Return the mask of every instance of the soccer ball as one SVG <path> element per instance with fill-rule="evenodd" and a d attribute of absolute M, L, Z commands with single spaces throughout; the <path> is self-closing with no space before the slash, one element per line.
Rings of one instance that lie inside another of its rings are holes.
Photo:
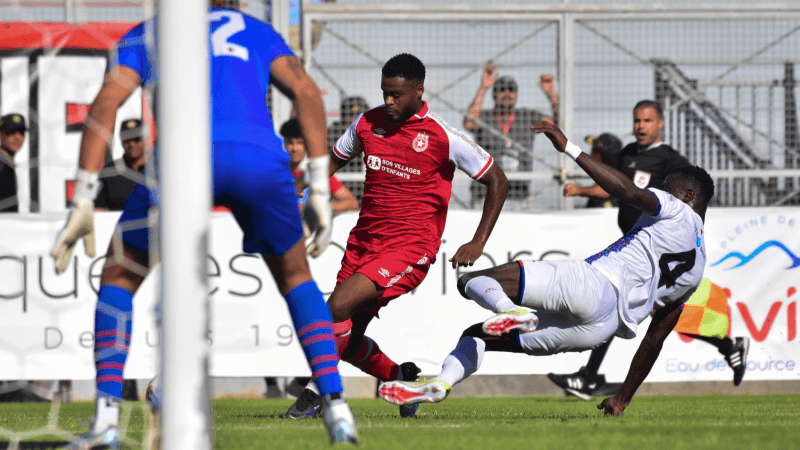
<path fill-rule="evenodd" d="M 153 414 L 158 413 L 161 407 L 162 403 L 162 388 L 160 382 L 160 376 L 156 375 L 150 382 L 147 387 L 145 394 L 145 399 L 149 408 Z"/>

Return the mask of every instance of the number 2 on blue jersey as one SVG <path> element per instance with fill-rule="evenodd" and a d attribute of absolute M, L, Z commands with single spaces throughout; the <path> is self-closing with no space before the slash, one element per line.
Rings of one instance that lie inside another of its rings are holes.
<path fill-rule="evenodd" d="M 229 20 L 212 32 L 211 37 L 213 56 L 229 56 L 238 58 L 244 61 L 249 61 L 249 51 L 246 47 L 227 41 L 235 34 L 245 29 L 245 23 L 240 13 L 229 11 L 216 11 L 209 13 L 209 19 L 214 22 L 227 18 Z"/>

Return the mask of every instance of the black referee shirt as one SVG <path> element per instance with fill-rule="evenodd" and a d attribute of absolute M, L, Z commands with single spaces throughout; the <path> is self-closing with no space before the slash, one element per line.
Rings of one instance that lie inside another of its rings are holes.
<path fill-rule="evenodd" d="M 626 146 L 620 153 L 617 169 L 630 179 L 640 188 L 644 189 L 650 187 L 661 189 L 667 175 L 672 171 L 680 167 L 691 165 L 686 159 L 668 145 L 664 143 L 644 151 L 639 151 L 638 143 L 633 143 Z M 624 234 L 628 233 L 641 215 L 641 211 L 623 202 L 619 202 L 618 225 Z"/>
<path fill-rule="evenodd" d="M 17 179 L 14 167 L 6 161 L 4 155 L 0 155 L 0 213 L 13 212 L 18 212 L 17 183 Z"/>
<path fill-rule="evenodd" d="M 104 208 L 110 211 L 117 211 L 121 210 L 137 184 L 133 177 L 123 175 L 120 170 L 132 170 L 128 164 L 128 162 L 124 157 L 114 163 L 108 164 L 104 167 L 104 171 L 111 167 L 118 174 L 110 176 L 104 176 L 100 179 L 101 187 L 95 200 L 95 207 L 100 208 Z M 143 173 L 146 166 L 145 164 L 140 168 L 139 173 Z M 126 169 L 117 169 L 123 165 Z"/>

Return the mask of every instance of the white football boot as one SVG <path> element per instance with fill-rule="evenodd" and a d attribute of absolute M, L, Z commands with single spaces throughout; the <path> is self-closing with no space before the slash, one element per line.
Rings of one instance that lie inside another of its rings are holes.
<path fill-rule="evenodd" d="M 355 425 L 355 421 L 351 411 L 345 400 L 341 397 L 333 399 L 328 395 L 323 398 L 323 420 L 331 439 L 331 444 L 346 443 L 360 444 L 360 440 Z"/>
<path fill-rule="evenodd" d="M 515 309 L 513 310 L 503 311 L 488 319 L 482 324 L 482 329 L 486 334 L 494 336 L 500 336 L 513 330 L 517 329 L 524 333 L 535 331 L 539 321 L 535 314 L 530 311 L 523 309 Z"/>
<path fill-rule="evenodd" d="M 448 384 L 439 380 L 431 379 L 421 379 L 416 381 L 391 381 L 380 384 L 379 395 L 388 402 L 398 405 L 404 405 L 427 402 L 430 403 L 437 403 L 443 400 L 449 395 L 451 388 Z"/>

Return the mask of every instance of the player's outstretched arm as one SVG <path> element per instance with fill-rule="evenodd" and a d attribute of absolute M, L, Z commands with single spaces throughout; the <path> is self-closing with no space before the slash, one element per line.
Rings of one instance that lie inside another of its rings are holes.
<path fill-rule="evenodd" d="M 584 153 L 576 146 L 568 141 L 560 129 L 555 125 L 547 121 L 540 121 L 530 127 L 537 133 L 544 133 L 551 141 L 558 151 L 570 155 L 585 172 L 604 190 L 609 194 L 625 202 L 650 215 L 655 214 L 659 208 L 658 200 L 653 193 L 635 186 L 632 181 L 619 171 L 595 159 Z"/>
<path fill-rule="evenodd" d="M 616 396 L 604 399 L 597 407 L 604 410 L 604 414 L 620 415 L 630 402 L 636 391 L 648 375 L 658 357 L 663 346 L 664 341 L 677 324 L 682 311 L 679 303 L 673 303 L 655 312 L 651 323 L 643 340 L 634 356 L 628 373 L 620 391 Z"/>
<path fill-rule="evenodd" d="M 270 73 L 275 84 L 282 93 L 294 101 L 297 106 L 297 115 L 308 153 L 308 165 L 306 171 L 309 188 L 309 194 L 306 204 L 306 213 L 313 213 L 318 226 L 313 239 L 307 250 L 311 256 L 316 257 L 322 254 L 330 242 L 332 233 L 332 213 L 330 203 L 329 172 L 330 158 L 327 151 L 327 133 L 324 106 L 319 89 L 294 56 L 287 55 L 275 59 L 270 66 Z"/>
<path fill-rule="evenodd" d="M 578 186 L 573 183 L 568 183 L 564 185 L 563 193 L 564 197 L 580 196 L 605 200 L 611 197 L 610 195 L 598 185 L 586 186 L 584 187 Z"/>
<path fill-rule="evenodd" d="M 487 194 L 484 200 L 483 211 L 479 225 L 472 240 L 460 247 L 453 257 L 449 259 L 454 269 L 458 266 L 472 266 L 481 255 L 501 211 L 508 192 L 508 180 L 504 173 L 497 164 L 493 164 L 477 182 L 487 186 Z"/>
<path fill-rule="evenodd" d="M 73 206 L 64 228 L 59 235 L 51 253 L 55 260 L 56 273 L 63 273 L 68 266 L 77 241 L 83 238 L 86 254 L 93 258 L 96 254 L 93 216 L 94 202 L 99 186 L 98 175 L 103 166 L 108 145 L 113 137 L 113 129 L 116 118 L 117 110 L 122 104 L 140 84 L 141 80 L 137 72 L 127 66 L 116 66 L 109 71 L 101 89 L 90 107 L 83 131 L 80 149 L 79 166 L 76 176 L 75 190 L 72 202 Z"/>

